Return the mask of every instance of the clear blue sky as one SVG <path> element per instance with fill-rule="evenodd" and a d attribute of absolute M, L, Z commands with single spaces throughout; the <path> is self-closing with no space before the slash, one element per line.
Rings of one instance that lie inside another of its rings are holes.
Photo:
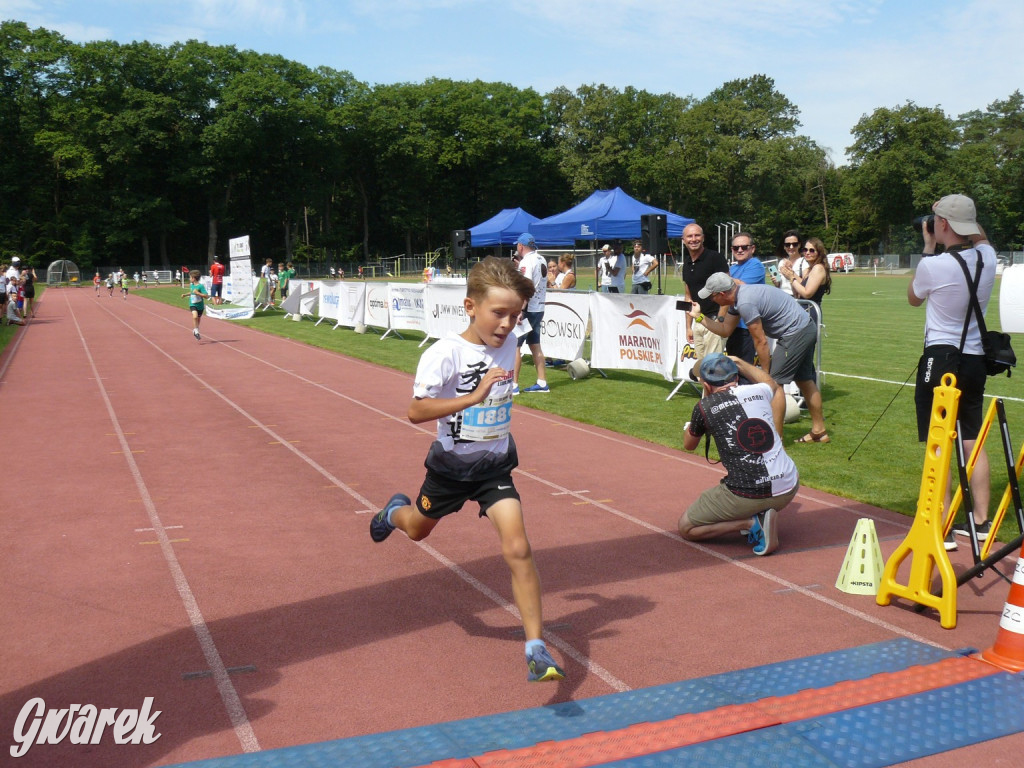
<path fill-rule="evenodd" d="M 728 80 L 765 73 L 800 110 L 801 132 L 831 150 L 834 161 L 842 164 L 855 122 L 878 107 L 897 107 L 908 101 L 942 109 L 951 116 L 985 107 L 1024 87 L 1024 3 L 1019 0 L 601 0 L 27 0 L 0 0 L 0 17 L 54 30 L 75 42 L 110 39 L 125 43 L 140 39 L 164 45 L 190 39 L 280 55 L 313 67 L 322 65 L 349 72 L 365 83 L 420 82 L 430 77 L 505 82 L 546 92 L 556 87 L 600 84 L 701 98 Z"/>

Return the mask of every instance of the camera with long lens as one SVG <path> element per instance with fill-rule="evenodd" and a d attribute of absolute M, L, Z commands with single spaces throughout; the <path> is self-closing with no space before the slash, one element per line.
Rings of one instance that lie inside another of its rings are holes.
<path fill-rule="evenodd" d="M 920 232 L 922 231 L 923 227 L 927 227 L 927 231 L 932 234 L 934 234 L 934 213 L 920 216 L 914 218 L 912 222 L 915 229 Z"/>

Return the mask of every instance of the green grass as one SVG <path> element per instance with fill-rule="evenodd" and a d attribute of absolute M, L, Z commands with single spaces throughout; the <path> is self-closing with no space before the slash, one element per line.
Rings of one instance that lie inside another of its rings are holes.
<path fill-rule="evenodd" d="M 921 351 L 925 309 L 911 307 L 905 297 L 910 275 L 836 274 L 832 292 L 823 302 L 825 323 L 822 353 L 824 411 L 832 443 L 825 445 L 792 445 L 792 441 L 809 431 L 809 417 L 787 426 L 784 435 L 804 485 L 909 515 L 916 511 L 925 448 L 917 440 L 912 386 L 899 387 L 913 371 Z M 518 403 L 681 450 L 682 428 L 698 398 L 687 384 L 670 402 L 665 400 L 676 384 L 643 372 L 608 370 L 606 379 L 595 372 L 588 379 L 574 383 L 562 369 L 548 369 L 551 396 L 520 396 Z M 420 356 L 422 334 L 403 332 L 404 339 L 389 337 L 381 342 L 378 333 L 356 334 L 350 329 L 332 330 L 330 324 L 285 321 L 280 311 L 264 313 L 240 324 L 412 373 Z M 989 442 L 993 497 L 990 514 L 994 513 L 1008 479 L 997 429 L 992 431 Z M 1024 401 L 1006 400 L 1006 413 L 1015 453 L 1024 434 Z M 1019 378 L 989 378 L 987 393 L 999 397 L 1020 397 Z M 183 307 L 179 288 L 154 288 L 140 294 Z M 998 294 L 1000 283 L 998 279 L 988 318 L 990 329 L 998 328 Z M 679 278 L 669 277 L 662 281 L 666 293 L 681 291 Z M 1009 541 L 1017 530 L 1009 517 L 998 538 Z M 528 362 L 523 369 L 522 385 L 533 384 L 535 370 Z M 896 399 L 874 427 L 870 429 L 895 395 Z M 585 271 L 579 281 L 587 284 Z"/>

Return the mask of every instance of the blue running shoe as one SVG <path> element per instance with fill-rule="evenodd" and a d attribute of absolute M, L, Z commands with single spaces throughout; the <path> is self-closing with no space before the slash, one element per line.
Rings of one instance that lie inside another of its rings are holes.
<path fill-rule="evenodd" d="M 535 384 L 531 386 L 524 388 L 521 392 L 528 393 L 549 393 L 550 391 L 549 387 L 546 384 L 544 385 Z"/>
<path fill-rule="evenodd" d="M 386 506 L 371 519 L 370 528 L 371 539 L 375 542 L 382 542 L 396 529 L 388 520 L 388 516 L 392 509 L 411 504 L 410 499 L 403 494 L 397 493 L 391 497 Z"/>
<path fill-rule="evenodd" d="M 520 394 L 520 390 L 518 384 L 514 384 L 512 392 L 513 396 L 517 396 Z"/>
<path fill-rule="evenodd" d="M 544 646 L 534 649 L 527 659 L 529 673 L 527 678 L 529 682 L 550 681 L 564 680 L 565 672 L 558 666 Z"/>
<path fill-rule="evenodd" d="M 770 508 L 754 516 L 748 538 L 748 543 L 753 544 L 753 553 L 758 556 L 764 556 L 770 554 L 776 550 L 779 544 L 777 530 L 777 511 Z"/>

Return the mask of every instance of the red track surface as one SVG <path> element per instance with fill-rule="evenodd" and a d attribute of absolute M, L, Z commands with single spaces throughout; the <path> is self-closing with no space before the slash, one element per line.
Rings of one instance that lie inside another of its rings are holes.
<path fill-rule="evenodd" d="M 780 518 L 781 549 L 769 558 L 754 558 L 742 538 L 694 546 L 674 534 L 677 517 L 696 494 L 719 479 L 720 470 L 693 456 L 520 407 L 514 425 L 522 463 L 517 478 L 544 587 L 549 644 L 570 675 L 562 684 L 526 685 L 520 624 L 510 611 L 510 582 L 491 527 L 468 508 L 444 522 L 422 546 L 397 534 L 380 546 L 368 539 L 368 515 L 396 491 L 415 492 L 431 432 L 405 421 L 411 376 L 224 323 L 204 319 L 202 344 L 192 339 L 188 313 L 131 295 L 128 301 L 71 289 L 47 291 L 36 319 L 0 359 L 0 403 L 6 427 L 7 482 L 0 508 L 5 629 L 0 644 L 0 735 L 5 763 L 17 715 L 28 700 L 41 696 L 49 709 L 79 704 L 136 709 L 153 696 L 160 739 L 149 745 L 116 745 L 108 735 L 96 745 L 36 745 L 17 766 L 149 766 L 312 742 L 524 708 L 713 674 L 902 636 L 952 649 L 991 646 L 1009 587 L 991 574 L 960 590 L 957 629 L 942 630 L 934 613 L 917 614 L 906 604 L 878 608 L 871 597 L 845 595 L 833 587 L 858 518 L 873 517 L 886 556 L 910 527 L 907 518 L 805 488 Z M 919 766 L 1016 764 L 1024 739 L 1019 735 L 915 762 Z M 664 404 L 665 418 L 683 423 L 692 401 L 679 397 Z M 964 546 L 952 558 L 959 569 L 970 560 Z"/>

